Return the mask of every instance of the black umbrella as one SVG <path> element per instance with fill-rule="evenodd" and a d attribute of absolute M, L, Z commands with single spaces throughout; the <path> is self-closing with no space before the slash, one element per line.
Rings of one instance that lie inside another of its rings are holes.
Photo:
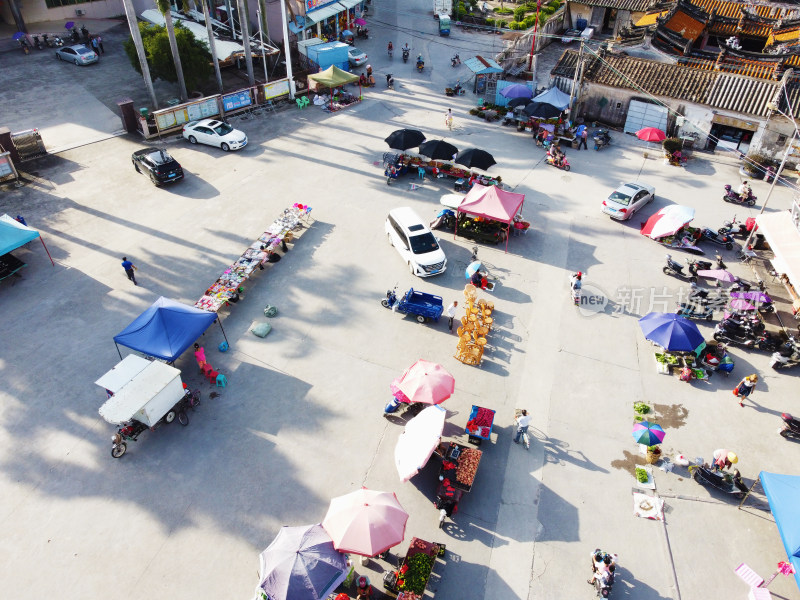
<path fill-rule="evenodd" d="M 497 163 L 491 154 L 481 149 L 469 149 L 459 153 L 455 159 L 455 163 L 463 165 L 469 168 L 476 168 L 485 170 Z"/>
<path fill-rule="evenodd" d="M 400 129 L 402 130 L 397 130 L 390 134 L 385 140 L 391 149 L 405 150 L 418 146 L 426 140 L 425 136 L 421 131 L 409 129 Z"/>
<path fill-rule="evenodd" d="M 530 98 L 518 97 L 520 98 L 514 98 L 510 100 L 507 104 L 507 108 L 515 108 L 519 106 L 525 106 L 531 102 Z"/>
<path fill-rule="evenodd" d="M 558 117 L 562 111 L 558 108 L 549 103 L 533 102 L 525 107 L 524 111 L 528 116 L 537 118 L 548 119 Z"/>
<path fill-rule="evenodd" d="M 450 161 L 458 153 L 458 149 L 454 146 L 442 140 L 432 140 L 424 143 L 419 146 L 419 154 L 435 160 L 443 160 Z"/>

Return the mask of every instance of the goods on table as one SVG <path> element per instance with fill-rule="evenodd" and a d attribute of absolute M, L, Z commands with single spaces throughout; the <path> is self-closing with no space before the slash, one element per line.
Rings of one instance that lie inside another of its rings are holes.
<path fill-rule="evenodd" d="M 434 563 L 434 558 L 424 553 L 420 552 L 411 556 L 406 559 L 405 564 L 408 568 L 398 581 L 398 587 L 402 590 L 408 590 L 417 594 L 423 594 Z"/>
<path fill-rule="evenodd" d="M 473 406 L 472 413 L 466 427 L 468 434 L 485 438 L 489 437 L 495 414 L 494 410 L 488 409 L 481 407 Z"/>
<path fill-rule="evenodd" d="M 482 454 L 481 450 L 466 448 L 462 450 L 458 460 L 458 466 L 456 472 L 456 480 L 464 485 L 471 486 L 474 480 Z"/>

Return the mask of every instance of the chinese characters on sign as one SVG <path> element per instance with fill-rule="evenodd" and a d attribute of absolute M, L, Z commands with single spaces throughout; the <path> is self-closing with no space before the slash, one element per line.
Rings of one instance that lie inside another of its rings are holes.
<path fill-rule="evenodd" d="M 251 96 L 249 90 L 246 90 L 222 96 L 223 109 L 227 112 L 248 106 L 252 104 Z"/>

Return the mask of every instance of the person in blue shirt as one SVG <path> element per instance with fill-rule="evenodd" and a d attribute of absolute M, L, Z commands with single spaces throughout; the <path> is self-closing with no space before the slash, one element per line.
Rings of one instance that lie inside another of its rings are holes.
<path fill-rule="evenodd" d="M 134 272 L 137 268 L 132 262 L 127 259 L 127 257 L 123 257 L 123 261 L 121 264 L 129 280 L 131 280 L 137 287 L 138 284 L 135 278 L 135 274 Z"/>

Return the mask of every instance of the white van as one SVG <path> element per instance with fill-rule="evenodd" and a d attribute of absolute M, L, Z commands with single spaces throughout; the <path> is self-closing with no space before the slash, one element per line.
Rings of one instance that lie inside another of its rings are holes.
<path fill-rule="evenodd" d="M 391 210 L 385 222 L 385 228 L 389 243 L 395 247 L 408 266 L 411 273 L 421 277 L 426 277 L 442 273 L 446 270 L 446 257 L 436 238 L 418 215 L 409 206 Z"/>

